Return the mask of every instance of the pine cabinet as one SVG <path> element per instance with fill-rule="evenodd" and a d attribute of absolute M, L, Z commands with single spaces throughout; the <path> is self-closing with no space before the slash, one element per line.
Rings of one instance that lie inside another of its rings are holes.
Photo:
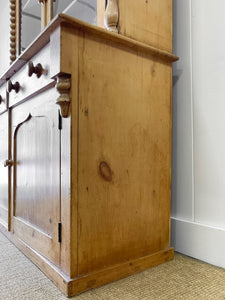
<path fill-rule="evenodd" d="M 140 271 L 173 258 L 173 250 L 170 245 L 171 114 L 172 110 L 171 83 L 172 73 L 171 64 L 178 58 L 167 52 L 113 33 L 61 14 L 53 21 L 27 50 L 18 58 L 1 78 L 1 93 L 8 85 L 6 108 L 0 115 L 0 137 L 2 142 L 0 149 L 0 162 L 7 161 L 4 168 L 1 163 L 0 206 L 0 214 L 1 230 L 50 278 L 69 296 Z"/>

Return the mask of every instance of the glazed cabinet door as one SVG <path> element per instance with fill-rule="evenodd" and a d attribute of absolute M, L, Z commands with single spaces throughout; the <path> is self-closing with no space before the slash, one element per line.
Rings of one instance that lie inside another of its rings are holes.
<path fill-rule="evenodd" d="M 60 132 L 58 125 L 59 112 L 56 103 L 56 92 L 54 88 L 50 88 L 29 100 L 19 105 L 12 108 L 12 137 L 13 159 L 13 182 L 12 186 L 13 202 L 12 220 L 14 233 L 28 245 L 57 265 L 59 264 L 60 250 L 60 244 L 58 240 L 58 226 L 60 219 Z"/>
<path fill-rule="evenodd" d="M 8 208 L 9 200 L 8 202 L 9 195 L 8 191 L 9 169 L 6 165 L 8 158 L 8 111 L 5 112 L 1 114 L 0 115 L 0 167 L 0 223 L 6 227 L 7 229 L 8 225 Z"/>

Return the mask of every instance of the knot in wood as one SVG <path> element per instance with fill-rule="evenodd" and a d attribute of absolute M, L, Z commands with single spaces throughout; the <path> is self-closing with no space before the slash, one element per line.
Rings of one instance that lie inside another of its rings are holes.
<path fill-rule="evenodd" d="M 112 181 L 112 173 L 111 169 L 107 163 L 108 162 L 103 161 L 101 162 L 100 162 L 99 166 L 99 170 L 100 174 L 105 180 L 109 182 Z"/>

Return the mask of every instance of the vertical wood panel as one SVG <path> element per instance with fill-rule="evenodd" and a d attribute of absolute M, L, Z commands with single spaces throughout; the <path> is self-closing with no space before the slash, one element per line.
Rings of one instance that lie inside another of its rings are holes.
<path fill-rule="evenodd" d="M 107 1 L 103 0 L 97 0 L 97 20 L 98 26 L 99 26 L 104 28 L 104 18 L 105 6 L 105 2 Z"/>
<path fill-rule="evenodd" d="M 171 52 L 172 48 L 172 0 L 162 0 L 158 1 L 142 0 L 119 0 L 119 10 L 120 14 L 119 19 L 120 34 L 130 37 L 134 39 L 151 45 L 164 50 Z"/>
<path fill-rule="evenodd" d="M 60 246 L 58 242 L 58 223 L 60 219 L 60 197 L 59 193 L 60 173 L 59 155 L 60 145 L 58 125 L 58 108 L 55 103 L 57 95 L 54 88 L 46 91 L 40 94 L 12 109 L 12 132 L 13 158 L 14 162 L 13 171 L 13 230 L 16 235 L 31 247 L 58 265 L 59 264 Z"/>
<path fill-rule="evenodd" d="M 61 153 L 62 161 L 62 203 L 61 216 L 63 229 L 61 253 L 61 265 L 65 272 L 73 278 L 77 276 L 77 227 L 78 217 L 77 213 L 78 189 L 78 177 L 77 173 L 78 163 L 77 155 L 78 141 L 78 47 L 80 38 L 77 30 L 68 27 L 61 27 L 61 49 L 60 70 L 71 75 L 71 87 L 70 94 L 71 100 L 69 118 L 64 120 L 63 118 L 61 135 L 62 143 Z"/>
<path fill-rule="evenodd" d="M 4 161 L 9 158 L 8 157 L 8 112 L 4 112 L 6 113 L 0 114 L 0 146 L 1 144 L 0 151 L 0 222 L 6 227 L 8 227 L 8 195 L 8 171 L 9 173 L 8 167 L 4 167 Z"/>
<path fill-rule="evenodd" d="M 122 51 L 104 43 L 98 44 L 98 39 L 92 40 L 86 33 L 83 47 L 80 51 L 79 76 L 79 169 L 78 238 L 78 245 L 79 275 L 121 262 L 150 254 L 169 247 L 170 213 L 170 169 L 171 147 L 171 99 L 170 95 L 171 81 L 171 66 L 150 59 L 140 54 L 133 52 Z"/>
<path fill-rule="evenodd" d="M 37 227 L 47 234 L 52 236 L 52 213 L 54 205 L 54 200 L 55 194 L 52 188 L 52 178 L 54 178 L 53 173 L 52 164 L 55 164 L 52 158 L 53 146 L 54 140 L 51 132 L 53 125 L 52 120 L 47 116 L 42 115 L 38 116 L 30 116 L 29 120 L 24 121 L 23 124 L 20 124 L 17 133 L 14 137 L 16 156 L 14 160 L 16 163 L 16 191 L 15 212 L 15 216 L 19 217 L 23 219 Z"/>

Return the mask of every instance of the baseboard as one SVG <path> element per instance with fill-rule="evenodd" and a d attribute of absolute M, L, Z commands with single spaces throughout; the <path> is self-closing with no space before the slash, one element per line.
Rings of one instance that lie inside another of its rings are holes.
<path fill-rule="evenodd" d="M 215 227 L 171 217 L 171 244 L 176 251 L 195 258 L 217 266 L 225 268 L 225 229 Z"/>

